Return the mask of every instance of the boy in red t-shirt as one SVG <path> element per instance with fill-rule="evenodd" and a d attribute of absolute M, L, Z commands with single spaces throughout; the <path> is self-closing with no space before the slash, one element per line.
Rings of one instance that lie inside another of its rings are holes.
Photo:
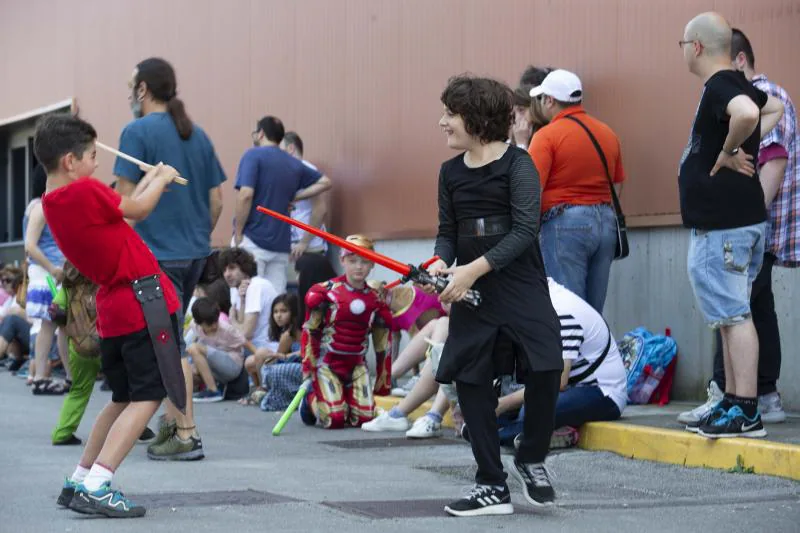
<path fill-rule="evenodd" d="M 103 371 L 112 389 L 112 400 L 98 415 L 80 461 L 71 478 L 67 479 L 58 500 L 59 504 L 81 513 L 118 517 L 144 516 L 146 509 L 133 503 L 110 486 L 113 474 L 129 452 L 167 394 L 160 368 L 180 368 L 180 356 L 176 342 L 178 331 L 175 313 L 179 304 L 172 284 L 161 271 L 153 254 L 125 219 L 142 220 L 153 210 L 166 187 L 178 174 L 171 166 L 159 165 L 148 172 L 131 197 L 122 197 L 106 185 L 90 176 L 96 169 L 96 132 L 90 124 L 74 116 L 58 114 L 45 117 L 37 127 L 34 142 L 35 155 L 47 172 L 47 188 L 42 200 L 44 215 L 59 247 L 70 262 L 84 275 L 99 287 L 96 297 L 97 320 Z M 154 335 L 152 325 L 159 320 L 163 328 Z"/>

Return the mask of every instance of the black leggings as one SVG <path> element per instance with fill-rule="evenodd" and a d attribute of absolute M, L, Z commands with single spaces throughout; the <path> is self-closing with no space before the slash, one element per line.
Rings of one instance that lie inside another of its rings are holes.
<path fill-rule="evenodd" d="M 22 348 L 22 353 L 26 355 L 30 353 L 30 334 L 31 324 L 24 319 L 16 315 L 8 315 L 0 323 L 0 336 L 9 344 L 16 340 L 19 342 Z"/>
<path fill-rule="evenodd" d="M 488 485 L 505 485 L 506 476 L 501 460 L 497 418 L 495 412 L 498 403 L 496 393 L 491 383 L 487 382 L 479 385 L 462 382 L 456 382 L 457 393 L 464 421 L 468 428 L 472 450 L 478 467 L 475 479 L 477 484 Z M 556 370 L 543 372 L 528 372 L 525 381 L 525 416 L 523 424 L 523 435 L 517 458 L 522 463 L 543 463 L 547 455 L 555 421 L 555 408 L 559 392 L 561 371 Z"/>

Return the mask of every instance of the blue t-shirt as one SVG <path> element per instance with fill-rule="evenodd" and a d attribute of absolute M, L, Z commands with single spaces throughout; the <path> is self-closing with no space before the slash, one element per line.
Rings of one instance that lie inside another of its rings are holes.
<path fill-rule="evenodd" d="M 252 148 L 245 152 L 240 161 L 235 188 L 246 186 L 254 189 L 253 201 L 243 233 L 260 248 L 273 252 L 286 253 L 290 252 L 290 225 L 256 211 L 259 205 L 289 216 L 288 208 L 298 191 L 306 188 L 317 182 L 323 176 L 320 172 L 306 165 L 301 161 L 275 146 Z"/>
<path fill-rule="evenodd" d="M 209 191 L 223 183 L 226 178 L 210 140 L 202 129 L 195 124 L 192 135 L 186 140 L 182 140 L 169 113 L 158 112 L 149 114 L 131 122 L 122 130 L 118 150 L 149 164 L 165 163 L 173 167 L 189 181 L 188 185 L 171 184 L 153 211 L 145 220 L 136 223 L 135 229 L 152 251 L 159 261 L 197 259 L 204 258 L 211 254 L 210 244 L 211 224 Z M 138 183 L 144 174 L 138 166 L 118 157 L 114 163 L 113 175 Z"/>

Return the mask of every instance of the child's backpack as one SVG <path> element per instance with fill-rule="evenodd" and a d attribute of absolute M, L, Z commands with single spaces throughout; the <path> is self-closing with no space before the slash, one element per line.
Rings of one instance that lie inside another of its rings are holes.
<path fill-rule="evenodd" d="M 66 325 L 63 329 L 65 333 L 72 341 L 75 351 L 80 355 L 86 357 L 96 357 L 100 356 L 99 339 L 96 327 L 96 298 L 97 286 L 89 284 L 80 284 L 69 289 Z"/>
<path fill-rule="evenodd" d="M 677 346 L 673 338 L 668 335 L 656 335 L 641 326 L 626 334 L 618 344 L 627 375 L 627 384 L 629 404 L 639 404 L 656 403 L 663 405 L 669 402 L 669 397 L 677 359 Z"/>

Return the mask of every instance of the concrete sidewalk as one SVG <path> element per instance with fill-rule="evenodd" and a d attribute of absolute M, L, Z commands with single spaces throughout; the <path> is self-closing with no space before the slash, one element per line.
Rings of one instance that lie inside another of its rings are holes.
<path fill-rule="evenodd" d="M 587 424 L 581 428 L 578 446 L 586 450 L 613 452 L 625 457 L 692 467 L 703 467 L 727 470 L 733 469 L 771 475 L 800 480 L 800 415 L 789 414 L 785 423 L 765 425 L 768 435 L 766 439 L 720 439 L 715 441 L 686 432 L 677 421 L 678 413 L 693 408 L 694 404 L 674 402 L 666 406 L 629 406 L 619 421 Z M 391 397 L 376 398 L 379 406 L 387 410 L 399 402 L 401 398 Z M 412 413 L 411 418 L 423 415 L 431 405 L 427 403 Z M 445 426 L 452 427 L 452 420 L 448 415 L 443 422 Z"/>

